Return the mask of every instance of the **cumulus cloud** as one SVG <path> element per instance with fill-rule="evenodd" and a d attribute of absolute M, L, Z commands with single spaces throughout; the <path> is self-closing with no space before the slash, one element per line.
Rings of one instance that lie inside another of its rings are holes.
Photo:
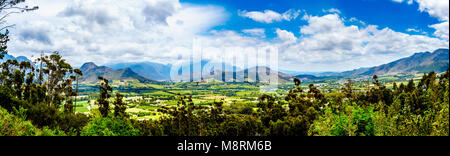
<path fill-rule="evenodd" d="M 281 14 L 277 12 L 270 10 L 265 10 L 264 12 L 254 11 L 249 12 L 244 10 L 245 11 L 239 11 L 239 16 L 246 17 L 258 22 L 268 23 L 279 22 L 284 20 L 286 21 L 290 21 L 297 18 L 299 16 L 300 12 L 300 10 L 293 10 L 291 9 Z"/>
<path fill-rule="evenodd" d="M 447 0 L 415 0 L 418 4 L 419 6 L 418 10 L 422 12 L 426 12 L 431 16 L 437 18 L 441 23 L 434 24 L 429 26 L 431 28 L 435 29 L 435 32 L 432 34 L 435 36 L 448 41 L 449 39 L 449 31 L 448 27 L 449 17 L 449 1 Z M 406 1 L 407 0 L 391 0 L 398 3 L 402 3 Z M 413 0 L 408 0 L 407 3 L 409 5 L 413 3 Z"/>
<path fill-rule="evenodd" d="M 176 58 L 178 54 L 183 53 L 192 48 L 192 41 L 197 35 L 208 32 L 211 27 L 222 24 L 227 15 L 224 9 L 217 6 L 183 5 L 176 0 L 172 1 L 163 0 L 145 1 L 91 0 L 79 0 L 75 1 L 67 0 L 56 1 L 42 0 L 38 2 L 26 1 L 35 5 L 39 5 L 41 9 L 34 12 L 22 14 L 18 17 L 12 17 L 8 21 L 18 26 L 10 30 L 9 52 L 14 55 L 37 56 L 41 52 L 59 51 L 72 64 L 79 66 L 85 62 L 91 61 L 101 64 L 116 62 L 131 62 L 150 61 L 168 63 Z M 148 15 L 155 11 L 162 13 L 157 15 Z M 167 9 L 166 11 L 157 11 L 156 8 Z M 173 6 L 167 10 L 169 5 Z"/>
<path fill-rule="evenodd" d="M 346 70 L 356 68 L 361 65 L 366 66 L 374 66 L 410 55 L 415 52 L 424 51 L 432 51 L 438 48 L 444 48 L 448 46 L 448 42 L 435 38 L 419 35 L 410 35 L 394 31 L 388 28 L 379 28 L 373 25 L 369 25 L 364 27 L 360 27 L 353 25 L 346 25 L 345 20 L 335 13 L 322 16 L 309 16 L 304 18 L 308 24 L 301 27 L 300 30 L 301 36 L 296 44 L 281 44 L 280 46 L 282 59 L 293 64 L 297 62 L 300 68 L 314 70 L 337 70 L 342 69 Z M 320 68 L 313 64 L 321 64 Z"/>
<path fill-rule="evenodd" d="M 449 40 L 449 21 L 445 21 L 445 22 L 432 25 L 430 25 L 430 27 L 435 29 L 436 30 L 433 35 L 437 36 L 438 37 L 444 39 Z"/>
<path fill-rule="evenodd" d="M 277 29 L 276 32 L 277 36 L 280 40 L 284 42 L 290 42 L 288 43 L 295 42 L 297 41 L 297 39 L 293 33 L 285 30 Z"/>
<path fill-rule="evenodd" d="M 155 22 L 160 23 L 167 24 L 166 19 L 174 13 L 176 9 L 180 7 L 177 3 L 174 3 L 177 1 L 157 1 L 153 4 L 148 4 L 142 11 L 145 17 L 145 21 L 148 22 Z"/>
<path fill-rule="evenodd" d="M 446 40 L 448 41 L 449 39 L 449 1 L 447 0 L 416 0 L 416 1 L 419 5 L 419 10 L 423 12 L 427 12 L 430 16 L 438 18 L 442 23 L 441 23 L 430 25 L 430 27 L 435 29 L 436 30 L 434 34 L 433 35 Z"/>
<path fill-rule="evenodd" d="M 445 0 L 416 0 L 416 1 L 419 5 L 419 10 L 423 12 L 428 12 L 431 16 L 436 17 L 443 21 L 448 21 L 449 17 L 449 1 Z"/>
<path fill-rule="evenodd" d="M 48 35 L 47 36 L 48 30 L 33 28 L 35 29 L 28 29 L 21 31 L 19 35 L 19 39 L 25 42 L 39 42 L 43 44 L 52 45 L 52 42 Z"/>
<path fill-rule="evenodd" d="M 73 4 L 74 5 L 67 6 L 63 12 L 60 12 L 60 16 L 70 17 L 74 17 L 76 16 L 81 18 L 86 22 L 94 22 L 100 25 L 106 25 L 110 23 L 114 20 L 115 20 L 114 16 L 107 11 L 109 10 L 103 7 L 98 8 L 97 4 L 93 3 L 87 3 L 92 1 L 85 2 L 81 3 L 82 2 L 78 1 Z"/>

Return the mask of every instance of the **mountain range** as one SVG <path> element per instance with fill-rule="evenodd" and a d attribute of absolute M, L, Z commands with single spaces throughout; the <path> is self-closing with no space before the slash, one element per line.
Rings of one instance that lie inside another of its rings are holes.
<path fill-rule="evenodd" d="M 362 68 L 350 71 L 346 71 L 341 73 L 333 74 L 340 76 L 361 76 L 384 75 L 407 74 L 413 74 L 429 72 L 433 71 L 438 72 L 443 72 L 449 68 L 449 49 L 439 49 L 433 52 L 426 52 L 416 53 L 409 57 L 404 58 L 385 64 L 369 68 Z"/>
<path fill-rule="evenodd" d="M 293 76 L 278 71 L 272 70 L 268 67 L 262 66 L 252 67 L 244 70 L 235 68 L 235 73 L 231 67 L 231 71 L 227 71 L 215 69 L 210 70 L 201 72 L 199 71 L 194 71 L 193 78 L 192 76 L 193 81 L 205 80 L 212 79 L 220 81 L 231 82 L 269 82 L 272 80 L 276 80 L 280 83 L 288 82 L 292 80 Z M 175 75 L 172 79 L 174 81 L 190 81 L 190 72 L 179 75 Z M 222 76 L 225 75 L 225 77 Z"/>
<path fill-rule="evenodd" d="M 170 73 L 172 65 L 170 64 L 165 65 L 163 64 L 151 62 L 142 62 L 140 63 L 122 63 L 107 65 L 107 66 L 112 68 L 113 69 L 118 70 L 122 69 L 129 68 L 133 71 L 134 71 L 147 78 L 153 80 L 161 81 L 170 79 Z"/>
<path fill-rule="evenodd" d="M 25 61 L 29 62 L 33 62 L 27 58 L 28 57 L 22 56 L 14 57 L 14 56 L 6 54 L 7 55 L 4 55 L 3 59 L 0 59 L 0 63 L 2 63 L 6 61 L 7 60 L 14 59 L 18 61 L 19 62 Z"/>
<path fill-rule="evenodd" d="M 112 64 L 105 66 L 98 66 L 92 62 L 85 63 L 80 68 L 83 73 L 82 82 L 91 83 L 96 82 L 99 75 L 111 80 L 136 80 L 142 82 L 152 82 L 173 80 L 177 82 L 182 80 L 189 81 L 191 76 L 190 72 L 184 72 L 184 74 L 174 74 L 175 76 L 171 77 L 171 72 L 177 71 L 180 72 L 185 66 L 199 66 L 203 67 L 207 64 L 217 67 L 221 67 L 225 66 L 225 72 L 213 67 L 206 71 L 201 71 L 193 70 L 192 79 L 195 81 L 210 79 L 222 81 L 232 82 L 234 76 L 237 80 L 235 81 L 238 82 L 246 77 L 248 82 L 255 82 L 257 78 L 260 81 L 266 82 L 270 79 L 277 79 L 281 83 L 291 81 L 293 77 L 296 77 L 302 80 L 310 80 L 327 78 L 332 77 L 344 78 L 351 77 L 379 75 L 414 74 L 434 71 L 439 73 L 443 72 L 449 68 L 449 49 L 439 49 L 432 52 L 424 52 L 416 53 L 409 57 L 404 58 L 385 64 L 368 68 L 361 68 L 353 70 L 341 72 L 299 72 L 282 70 L 278 71 L 272 70 L 268 67 L 261 66 L 242 69 L 232 65 L 205 61 L 190 64 L 188 63 L 182 64 L 180 69 L 171 71 L 175 65 L 169 64 L 163 64 L 151 62 L 129 63 L 124 63 Z M 0 63 L 10 59 L 16 59 L 20 61 L 31 61 L 24 56 L 14 57 L 10 55 L 6 55 L 0 62 Z M 225 79 L 222 79 L 222 74 L 226 75 Z M 300 75 L 293 76 L 295 73 Z"/>
<path fill-rule="evenodd" d="M 83 64 L 81 68 L 79 69 L 83 72 L 83 76 L 80 80 L 85 83 L 93 83 L 98 81 L 98 77 L 101 76 L 109 80 L 136 80 L 140 82 L 147 83 L 155 82 L 136 73 L 132 70 L 129 68 L 120 69 L 116 70 L 109 67 L 103 66 L 98 66 L 92 62 L 88 62 L 88 63 Z"/>

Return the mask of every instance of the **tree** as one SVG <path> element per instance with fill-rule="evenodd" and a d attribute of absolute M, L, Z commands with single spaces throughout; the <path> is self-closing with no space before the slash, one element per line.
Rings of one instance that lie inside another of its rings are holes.
<path fill-rule="evenodd" d="M 126 112 L 126 103 L 124 103 L 122 99 L 123 99 L 123 97 L 120 93 L 116 93 L 116 99 L 114 103 L 114 113 L 115 117 L 127 117 L 125 110 Z"/>
<path fill-rule="evenodd" d="M 373 75 L 374 85 L 376 86 L 380 86 L 379 79 L 378 81 L 378 76 L 377 75 Z"/>
<path fill-rule="evenodd" d="M 112 92 L 112 88 L 109 84 L 109 82 L 108 80 L 104 78 L 99 76 L 98 78 L 100 81 L 100 85 L 99 89 L 100 93 L 100 97 L 97 100 L 97 101 L 99 108 L 98 108 L 100 112 L 103 117 L 108 117 L 109 112 L 110 110 L 109 103 L 109 99 L 111 96 L 109 92 Z"/>
<path fill-rule="evenodd" d="M 295 78 L 293 79 L 295 86 L 299 87 L 298 86 L 301 84 L 301 80 L 297 78 Z"/>
<path fill-rule="evenodd" d="M 345 82 L 345 87 L 342 88 L 342 89 L 345 94 L 347 98 L 351 98 L 353 93 L 352 85 L 353 83 L 351 79 L 350 78 L 347 82 L 346 84 Z"/>
<path fill-rule="evenodd" d="M 47 80 L 44 85 L 46 86 L 48 96 L 47 97 L 46 101 L 49 106 L 54 106 L 58 109 L 64 99 L 63 93 L 66 92 L 66 99 L 72 96 L 72 83 L 76 77 L 73 76 L 74 70 L 69 63 L 66 62 L 58 52 L 54 52 L 49 56 L 43 56 L 38 59 L 38 61 L 42 61 L 42 65 L 39 71 L 40 72 L 39 79 L 40 79 L 46 76 Z"/>
<path fill-rule="evenodd" d="M 6 30 L 5 33 L 0 33 L 0 59 L 3 59 L 4 55 L 8 54 L 7 53 L 7 43 L 9 40 L 8 36 L 9 32 L 10 31 Z"/>
<path fill-rule="evenodd" d="M 79 77 L 83 76 L 83 74 L 81 70 L 79 69 L 74 69 L 74 71 L 76 78 L 76 94 L 75 92 L 76 96 L 77 96 L 78 96 L 79 90 L 78 85 L 79 87 Z M 76 103 L 77 105 L 77 97 L 75 99 L 75 107 L 74 105 L 75 109 L 77 107 Z"/>

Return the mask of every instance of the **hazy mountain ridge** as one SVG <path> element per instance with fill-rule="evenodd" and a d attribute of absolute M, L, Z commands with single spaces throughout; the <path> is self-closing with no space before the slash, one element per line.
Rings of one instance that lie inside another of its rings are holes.
<path fill-rule="evenodd" d="M 101 76 L 109 80 L 136 80 L 140 82 L 153 82 L 153 80 L 148 79 L 136 73 L 132 70 L 129 68 L 127 68 L 116 70 L 109 67 L 103 66 L 98 66 L 94 63 L 93 62 L 89 62 L 84 64 L 83 64 L 81 68 L 80 69 L 83 73 L 83 75 L 81 79 L 82 82 L 89 83 L 93 83 L 98 81 L 98 77 Z"/>
<path fill-rule="evenodd" d="M 14 57 L 14 56 L 6 54 L 7 55 L 4 55 L 3 59 L 0 59 L 0 63 L 2 63 L 8 60 L 13 59 L 17 60 L 19 62 L 25 61 L 29 62 L 33 62 L 27 58 L 28 57 L 22 56 Z"/>
<path fill-rule="evenodd" d="M 254 67 L 243 70 L 236 69 L 236 72 L 230 71 L 225 71 L 216 69 L 214 70 L 199 72 L 193 72 L 193 81 L 198 81 L 202 80 L 214 79 L 218 81 L 234 82 L 256 82 L 257 80 L 260 82 L 268 82 L 271 80 L 278 80 L 278 83 L 283 83 L 291 81 L 293 77 L 291 75 L 276 71 L 264 66 L 257 66 L 259 67 Z M 185 73 L 182 75 L 177 75 L 171 78 L 174 81 L 190 81 L 190 73 Z M 247 72 L 247 77 L 245 76 Z M 225 77 L 222 76 L 225 75 Z"/>
<path fill-rule="evenodd" d="M 170 64 L 164 64 L 152 62 L 141 62 L 137 63 L 121 63 L 106 65 L 114 69 L 119 69 L 130 68 L 138 74 L 150 79 L 155 80 L 161 81 L 170 80 L 171 78 L 171 72 L 172 68 L 176 65 Z M 215 62 L 211 62 L 207 60 L 201 60 L 203 61 L 193 63 L 192 62 L 192 66 L 199 67 L 205 67 L 205 65 L 215 66 L 218 67 L 222 67 L 221 63 Z M 179 66 L 185 68 L 188 68 L 191 64 L 189 63 L 184 63 Z M 229 64 L 225 64 L 226 69 L 231 69 L 234 67 L 233 66 Z M 197 69 L 194 69 L 193 73 L 199 73 L 195 75 L 197 75 L 201 73 L 201 71 L 197 71 Z"/>
<path fill-rule="evenodd" d="M 295 77 L 303 81 L 306 80 L 315 80 L 319 78 L 313 75 L 296 75 Z"/>
<path fill-rule="evenodd" d="M 108 66 L 112 68 L 117 70 L 122 69 L 129 68 L 140 75 L 141 75 L 149 79 L 156 80 L 165 80 L 170 79 L 170 74 L 171 64 L 164 65 L 164 64 L 157 63 L 151 62 L 143 62 L 139 63 L 122 63 L 107 65 Z"/>

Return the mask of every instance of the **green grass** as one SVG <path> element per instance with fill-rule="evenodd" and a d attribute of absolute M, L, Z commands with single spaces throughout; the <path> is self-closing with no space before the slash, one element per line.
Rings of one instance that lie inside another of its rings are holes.
<path fill-rule="evenodd" d="M 88 108 L 86 107 L 89 106 L 88 101 L 77 101 L 76 103 L 76 107 L 75 112 L 80 112 L 84 113 L 85 112 L 89 112 Z M 74 103 L 75 105 L 75 102 Z"/>

